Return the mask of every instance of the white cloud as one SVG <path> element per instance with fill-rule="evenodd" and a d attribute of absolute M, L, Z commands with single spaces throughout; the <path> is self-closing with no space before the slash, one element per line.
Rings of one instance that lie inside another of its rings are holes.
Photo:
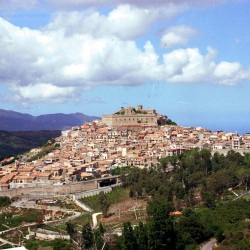
<path fill-rule="evenodd" d="M 227 62 L 223 61 L 216 66 L 214 73 L 215 77 L 219 83 L 230 85 L 236 84 L 237 83 L 242 80 L 250 79 L 250 71 L 249 69 L 245 69 L 240 63 L 236 62 Z"/>
<path fill-rule="evenodd" d="M 40 30 L 34 30 L 27 28 L 20 28 L 0 18 L 0 51 L 1 55 L 0 66 L 1 83 L 8 83 L 15 99 L 28 102 L 63 101 L 69 98 L 73 98 L 85 91 L 99 85 L 118 85 L 133 86 L 156 80 L 175 83 L 182 82 L 215 82 L 225 84 L 235 84 L 243 80 L 250 79 L 250 70 L 235 62 L 227 62 L 215 63 L 216 51 L 209 47 L 207 54 L 203 55 L 198 48 L 177 49 L 163 55 L 158 55 L 150 41 L 145 42 L 144 46 L 139 46 L 133 39 L 146 33 L 150 26 L 159 21 L 162 16 L 167 19 L 176 14 L 181 8 L 167 10 L 153 7 L 149 9 L 126 5 L 120 5 L 106 15 L 90 10 L 83 13 L 77 12 L 56 14 L 49 25 Z M 171 41 L 172 45 L 185 43 L 196 31 L 186 26 L 178 26 L 167 30 L 165 35 L 172 33 L 176 35 Z"/>
<path fill-rule="evenodd" d="M 71 95 L 75 96 L 74 95 L 75 89 L 74 87 L 59 87 L 51 84 L 45 83 L 38 83 L 34 85 L 20 86 L 12 86 L 12 90 L 15 92 L 15 96 L 13 98 L 17 100 L 21 100 L 23 102 L 43 102 L 49 100 L 52 102 L 61 102 L 66 99 Z"/>
<path fill-rule="evenodd" d="M 169 53 L 164 54 L 163 58 L 164 60 L 164 64 L 162 67 L 162 80 L 165 80 L 167 82 L 173 82 L 177 83 L 184 82 L 195 82 L 199 83 L 206 82 L 223 84 L 228 85 L 236 84 L 247 79 L 250 80 L 250 70 L 243 67 L 240 63 L 236 62 L 222 62 L 218 64 L 214 62 L 217 52 L 210 47 L 208 47 L 206 55 L 202 55 L 198 48 L 177 49 Z"/>
<path fill-rule="evenodd" d="M 178 49 L 173 51 L 169 53 L 164 54 L 163 59 L 164 57 L 164 77 L 167 82 L 200 82 L 204 81 L 213 80 L 213 72 L 215 65 L 213 58 L 216 52 L 210 48 L 209 49 L 207 55 L 203 56 L 197 48 L 189 48 L 187 49 Z"/>
<path fill-rule="evenodd" d="M 163 35 L 161 39 L 161 46 L 167 48 L 178 45 L 186 45 L 188 42 L 189 38 L 197 34 L 197 31 L 194 29 L 188 26 L 184 25 L 178 25 L 180 26 L 175 26 L 170 28 L 163 31 Z"/>
<path fill-rule="evenodd" d="M 35 90 L 37 85 L 39 92 L 44 85 L 40 83 L 47 83 L 61 88 L 78 87 L 77 91 L 91 88 L 101 84 L 120 85 L 131 85 L 142 84 L 146 79 L 151 79 L 158 64 L 158 57 L 149 41 L 143 49 L 139 49 L 134 41 L 124 41 L 116 37 L 102 37 L 96 38 L 87 34 L 76 34 L 69 37 L 64 35 L 61 30 L 49 31 L 40 31 L 17 27 L 0 18 L 0 34 L 3 38 L 0 42 L 0 51 L 2 58 L 0 62 L 0 73 L 2 76 L 2 82 L 7 82 L 14 87 L 11 89 L 20 97 L 33 101 L 40 98 Z M 52 96 L 43 94 L 42 99 L 52 100 Z M 58 97 L 62 96 L 62 91 L 58 89 Z M 70 97 L 74 89 L 70 89 L 69 93 Z M 30 98 L 33 92 L 35 98 Z M 57 91 L 52 91 L 53 96 Z"/>
<path fill-rule="evenodd" d="M 44 28 L 48 31 L 62 30 L 65 34 L 67 36 L 78 34 L 90 34 L 97 37 L 110 36 L 114 36 L 118 37 L 122 39 L 133 39 L 140 36 L 148 31 L 151 25 L 160 20 L 164 19 L 165 21 L 169 19 L 184 9 L 180 7 L 176 7 L 172 5 L 167 8 L 153 8 L 149 9 L 145 8 L 139 8 L 134 6 L 128 5 L 120 5 L 111 11 L 105 16 L 96 11 L 91 11 L 91 10 L 80 12 L 61 12 L 56 14 L 50 24 Z"/>

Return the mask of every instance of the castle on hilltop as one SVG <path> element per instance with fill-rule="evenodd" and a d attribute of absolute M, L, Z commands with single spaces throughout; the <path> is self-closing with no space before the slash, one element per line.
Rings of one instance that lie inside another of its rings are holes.
<path fill-rule="evenodd" d="M 137 109 L 131 106 L 127 108 L 122 107 L 119 111 L 114 114 L 108 115 L 103 115 L 102 118 L 102 122 L 109 126 L 116 126 L 133 125 L 137 125 L 143 123 L 143 124 L 156 125 L 159 117 L 159 115 L 157 114 L 155 109 L 143 109 L 143 105 L 137 105 Z"/>

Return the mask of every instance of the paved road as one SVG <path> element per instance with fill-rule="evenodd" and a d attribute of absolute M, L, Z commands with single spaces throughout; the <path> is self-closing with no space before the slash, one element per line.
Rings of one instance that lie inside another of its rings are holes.
<path fill-rule="evenodd" d="M 216 239 L 212 238 L 211 240 L 206 243 L 206 244 L 201 247 L 201 250 L 212 250 L 213 244 L 216 243 Z"/>
<path fill-rule="evenodd" d="M 101 212 L 97 213 L 94 213 L 92 216 L 93 224 L 93 228 L 96 228 L 97 226 L 97 216 L 103 213 Z"/>

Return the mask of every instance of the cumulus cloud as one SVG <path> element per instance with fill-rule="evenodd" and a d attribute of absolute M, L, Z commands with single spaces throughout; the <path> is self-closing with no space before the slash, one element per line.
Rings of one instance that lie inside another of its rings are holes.
<path fill-rule="evenodd" d="M 23 102 L 43 102 L 49 100 L 52 102 L 61 102 L 66 99 L 71 95 L 75 96 L 74 95 L 75 89 L 74 87 L 60 87 L 50 84 L 42 83 L 38 83 L 34 85 L 20 86 L 12 86 L 12 90 L 15 92 L 15 96 L 13 98 L 17 100 L 17 101 L 21 100 Z"/>
<path fill-rule="evenodd" d="M 37 93 L 43 88 L 50 87 L 53 97 L 58 91 L 58 97 L 63 95 L 62 89 L 56 89 L 55 86 L 67 89 L 70 96 L 76 88 L 68 89 L 72 86 L 84 90 L 103 84 L 116 85 L 132 85 L 141 84 L 148 79 L 152 79 L 155 70 L 158 64 L 158 56 L 155 52 L 151 43 L 147 42 L 143 49 L 139 49 L 134 41 L 124 41 L 116 37 L 104 37 L 96 38 L 87 34 L 76 34 L 69 37 L 64 34 L 60 29 L 55 31 L 45 31 L 33 30 L 26 28 L 19 28 L 0 18 L 0 34 L 3 38 L 0 42 L 0 50 L 2 58 L 0 62 L 0 73 L 2 77 L 1 82 L 7 82 L 13 87 L 12 89 L 19 97 L 32 100 L 38 98 Z M 52 96 L 45 94 L 41 98 L 51 100 Z M 34 99 L 30 98 L 32 93 L 34 93 Z M 42 83 L 47 83 L 47 85 L 41 84 Z"/>
<path fill-rule="evenodd" d="M 188 42 L 189 38 L 197 34 L 197 30 L 196 30 L 191 27 L 184 25 L 178 25 L 180 26 L 175 26 L 170 28 L 163 31 L 163 34 L 161 38 L 161 46 L 167 48 L 178 45 L 186 45 Z"/>
<path fill-rule="evenodd" d="M 242 80 L 250 79 L 250 71 L 249 69 L 245 69 L 240 63 L 236 62 L 227 62 L 223 61 L 216 66 L 214 73 L 214 75 L 218 82 L 224 84 L 232 85 Z"/>
<path fill-rule="evenodd" d="M 185 49 L 178 49 L 173 51 L 169 53 L 164 54 L 163 58 L 164 62 L 164 68 L 165 80 L 171 82 L 197 82 L 210 79 L 213 80 L 213 71 L 215 67 L 215 64 L 213 60 L 216 53 L 212 48 L 209 48 L 207 55 L 203 56 L 200 52 L 198 48 L 189 48 Z"/>
<path fill-rule="evenodd" d="M 0 66 L 0 83 L 9 84 L 15 100 L 28 102 L 63 101 L 69 98 L 75 98 L 83 92 L 100 85 L 127 86 L 133 86 L 157 80 L 176 83 L 181 82 L 202 82 L 206 81 L 224 84 L 235 84 L 246 79 L 250 79 L 250 70 L 243 67 L 239 62 L 227 62 L 215 63 L 216 51 L 210 47 L 204 56 L 198 48 L 177 49 L 159 56 L 150 40 L 146 41 L 143 46 L 139 46 L 134 39 L 146 33 L 150 26 L 159 21 L 163 17 L 167 19 L 176 14 L 182 8 L 170 8 L 166 10 L 161 8 L 143 8 L 127 5 L 119 5 L 105 15 L 93 10 L 84 11 L 84 13 L 77 12 L 69 13 L 59 13 L 55 15 L 47 26 L 39 30 L 18 27 L 0 17 L 0 51 L 1 55 Z M 165 31 L 163 38 L 173 45 L 185 43 L 197 31 L 187 26 L 176 26 Z M 172 40 L 167 36 L 172 32 L 175 36 Z"/>
<path fill-rule="evenodd" d="M 173 6 L 169 6 L 169 8 L 154 8 L 150 9 L 144 8 L 138 8 L 134 6 L 128 5 L 120 5 L 111 11 L 105 16 L 96 11 L 70 12 L 60 12 L 56 14 L 53 19 L 50 23 L 45 29 L 49 31 L 62 30 L 65 34 L 67 36 L 78 34 L 90 34 L 97 37 L 110 36 L 114 36 L 118 37 L 122 39 L 133 39 L 138 37 L 142 35 L 148 31 L 151 25 L 160 20 L 167 20 L 183 10 L 182 8 Z"/>
<path fill-rule="evenodd" d="M 215 59 L 217 52 L 212 48 L 208 46 L 206 55 L 202 55 L 199 49 L 197 48 L 178 49 L 163 55 L 164 64 L 162 67 L 163 72 L 162 77 L 162 81 L 178 83 L 183 82 L 199 82 L 197 83 L 208 82 L 229 85 L 237 84 L 239 82 L 250 78 L 250 69 L 244 68 L 240 63 L 236 62 L 222 62 L 218 64 L 215 63 Z"/>

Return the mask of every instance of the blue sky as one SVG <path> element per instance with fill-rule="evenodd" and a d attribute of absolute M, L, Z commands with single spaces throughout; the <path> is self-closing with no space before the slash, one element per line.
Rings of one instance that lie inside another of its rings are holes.
<path fill-rule="evenodd" d="M 250 88 L 250 61 L 248 53 L 250 43 L 249 22 L 250 1 L 244 0 L 206 0 L 202 1 L 194 0 L 187 1 L 177 0 L 173 1 L 159 0 L 152 1 L 146 0 L 70 0 L 40 0 L 8 1 L 0 0 L 0 104 L 0 108 L 36 115 L 59 112 L 64 113 L 82 112 L 86 114 L 99 116 L 117 111 L 122 106 L 134 106 L 141 104 L 148 108 L 155 108 L 159 113 L 167 115 L 181 125 L 188 126 L 201 126 L 214 130 L 237 131 L 241 133 L 250 132 L 250 102 L 249 98 Z"/>

